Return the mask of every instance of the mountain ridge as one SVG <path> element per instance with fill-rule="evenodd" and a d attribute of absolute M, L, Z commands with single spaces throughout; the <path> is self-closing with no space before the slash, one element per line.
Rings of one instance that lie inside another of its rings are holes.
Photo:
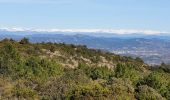
<path fill-rule="evenodd" d="M 12 38 L 16 40 L 19 40 L 25 37 L 29 38 L 31 43 L 39 43 L 43 42 L 62 43 L 80 45 L 87 45 L 87 47 L 96 49 L 100 49 L 102 50 L 111 52 L 122 55 L 136 57 L 141 57 L 146 63 L 151 64 L 161 64 L 162 62 L 169 63 L 170 63 L 170 58 L 168 57 L 170 49 L 170 36 L 168 35 L 154 35 L 134 34 L 127 34 L 123 35 L 117 34 L 111 34 L 107 36 L 104 32 L 103 34 L 99 33 L 94 34 L 92 33 L 83 33 L 73 32 L 72 34 L 68 32 L 65 33 L 61 32 L 56 33 L 54 32 L 50 34 L 45 32 L 26 32 L 24 31 L 20 32 L 4 31 L 0 31 L 1 36 L 0 37 L 1 40 L 5 38 Z"/>

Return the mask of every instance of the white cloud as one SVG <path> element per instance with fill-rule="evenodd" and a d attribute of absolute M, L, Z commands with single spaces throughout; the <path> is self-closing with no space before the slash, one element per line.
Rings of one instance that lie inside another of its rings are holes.
<path fill-rule="evenodd" d="M 130 29 L 132 30 L 126 29 L 118 29 L 120 30 L 114 29 L 39 29 L 23 28 L 0 28 L 0 30 L 13 31 L 17 31 L 15 32 L 20 31 L 28 31 L 43 32 L 68 32 L 73 33 L 75 32 L 86 33 L 84 32 L 89 33 L 94 33 L 92 34 L 98 33 L 117 34 L 123 34 L 121 35 L 126 34 L 141 34 L 152 35 L 156 35 L 168 33 L 170 32 L 162 31 L 146 30 L 138 30 Z"/>

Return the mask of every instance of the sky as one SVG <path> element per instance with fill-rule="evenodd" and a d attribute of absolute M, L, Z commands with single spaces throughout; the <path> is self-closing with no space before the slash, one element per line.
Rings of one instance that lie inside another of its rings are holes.
<path fill-rule="evenodd" d="M 170 0 L 0 0 L 0 27 L 6 27 L 10 28 L 14 27 L 23 28 L 29 28 L 50 29 L 115 29 L 138 30 L 147 30 L 166 31 L 170 32 Z"/>

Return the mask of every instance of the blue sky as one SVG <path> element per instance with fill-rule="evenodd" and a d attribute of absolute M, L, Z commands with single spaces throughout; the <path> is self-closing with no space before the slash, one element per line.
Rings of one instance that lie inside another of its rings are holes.
<path fill-rule="evenodd" d="M 12 27 L 35 28 L 42 28 L 49 29 L 53 28 L 62 29 L 128 29 L 145 30 L 149 30 L 170 31 L 170 0 L 0 0 L 0 27 Z"/>

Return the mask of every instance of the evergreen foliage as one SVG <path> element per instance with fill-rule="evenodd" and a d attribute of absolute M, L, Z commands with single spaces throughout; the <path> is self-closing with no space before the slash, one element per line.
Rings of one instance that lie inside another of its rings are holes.
<path fill-rule="evenodd" d="M 159 66 L 151 66 L 144 64 L 142 60 L 139 58 L 134 59 L 130 57 L 124 57 L 110 53 L 99 50 L 89 49 L 85 46 L 80 46 L 70 45 L 62 43 L 58 44 L 54 43 L 40 43 L 34 44 L 30 43 L 28 39 L 24 38 L 19 43 L 11 39 L 5 39 L 0 42 L 0 100 L 54 100 L 120 100 L 170 100 L 170 80 L 169 65 L 163 64 Z"/>

